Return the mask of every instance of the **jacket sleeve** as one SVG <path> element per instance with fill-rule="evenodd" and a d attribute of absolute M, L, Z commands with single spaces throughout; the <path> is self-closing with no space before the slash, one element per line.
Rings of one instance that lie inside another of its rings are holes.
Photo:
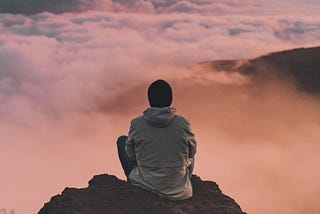
<path fill-rule="evenodd" d="M 188 144 L 189 150 L 189 158 L 195 157 L 194 156 L 196 153 L 196 148 L 197 144 L 195 138 L 195 137 L 190 127 L 190 123 L 186 120 L 185 121 L 185 128 L 184 130 L 186 135 L 186 139 Z"/>
<path fill-rule="evenodd" d="M 135 128 L 134 127 L 133 122 L 131 122 L 130 128 L 129 132 L 128 137 L 125 144 L 125 150 L 128 156 L 131 160 L 136 160 L 135 153 L 135 147 L 134 136 L 136 132 Z"/>

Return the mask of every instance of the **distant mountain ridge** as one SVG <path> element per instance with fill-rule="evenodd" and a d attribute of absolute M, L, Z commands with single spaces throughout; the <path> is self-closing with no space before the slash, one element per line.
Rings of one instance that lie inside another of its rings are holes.
<path fill-rule="evenodd" d="M 283 79 L 294 80 L 298 88 L 304 91 L 317 94 L 320 93 L 320 47 L 314 47 L 312 48 L 301 48 L 272 53 L 267 55 L 252 59 L 246 60 L 218 60 L 199 63 L 203 66 L 208 66 L 215 71 L 238 72 L 247 75 L 251 75 L 257 77 L 261 80 L 271 75 L 278 78 Z"/>

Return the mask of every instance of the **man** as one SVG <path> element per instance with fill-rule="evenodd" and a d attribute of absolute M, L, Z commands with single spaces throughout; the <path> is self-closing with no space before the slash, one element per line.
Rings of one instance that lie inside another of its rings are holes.
<path fill-rule="evenodd" d="M 163 80 L 157 80 L 150 85 L 148 89 L 148 97 L 150 108 L 146 109 L 142 115 L 132 120 L 128 137 L 124 136 L 119 137 L 117 142 L 119 158 L 125 173 L 129 181 L 133 184 L 143 188 L 174 200 L 182 200 L 192 197 L 192 185 L 190 181 L 194 165 L 194 156 L 196 152 L 196 142 L 187 120 L 183 117 L 176 114 L 176 110 L 171 107 L 172 101 L 172 90 L 169 84 Z"/>

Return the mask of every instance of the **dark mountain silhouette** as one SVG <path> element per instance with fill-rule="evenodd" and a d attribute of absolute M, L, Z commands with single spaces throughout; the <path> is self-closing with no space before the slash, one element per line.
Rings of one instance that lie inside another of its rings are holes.
<path fill-rule="evenodd" d="M 294 81 L 298 89 L 308 92 L 317 94 L 320 93 L 320 47 L 315 47 L 311 48 L 302 48 L 278 52 L 249 60 L 220 60 L 200 63 L 203 65 L 209 65 L 213 71 L 239 72 L 248 75 L 252 75 L 256 80 L 265 81 L 269 78 L 276 78 L 282 80 L 287 80 Z"/>
<path fill-rule="evenodd" d="M 21 14 L 30 15 L 39 13 L 44 12 L 50 12 L 60 14 L 58 13 L 71 12 L 79 12 L 84 11 L 91 8 L 90 3 L 91 2 L 85 1 L 73 0 L 63 1 L 41 0 L 42 1 L 36 0 L 1 0 L 0 3 L 0 13 L 6 13 Z"/>
<path fill-rule="evenodd" d="M 159 196 L 155 194 L 134 186 L 127 182 L 119 180 L 114 176 L 105 174 L 95 176 L 89 182 L 89 187 L 80 189 L 72 188 L 66 188 L 62 193 L 51 198 L 50 202 L 46 203 L 38 214 L 126 214 L 148 214 L 152 213 L 163 214 L 184 214 L 188 213 L 195 214 L 203 213 L 226 214 L 245 214 L 237 203 L 231 198 L 223 194 L 216 183 L 209 181 L 202 181 L 198 176 L 193 176 L 192 179 L 194 194 L 192 198 L 182 201 L 173 201 Z"/>

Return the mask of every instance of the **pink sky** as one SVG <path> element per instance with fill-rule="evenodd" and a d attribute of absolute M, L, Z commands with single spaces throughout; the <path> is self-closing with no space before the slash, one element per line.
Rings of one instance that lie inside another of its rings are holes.
<path fill-rule="evenodd" d="M 317 0 L 301 1 L 247 1 L 223 0 L 217 1 L 202 0 L 174 1 L 129 1 L 125 4 L 112 3 L 108 0 L 83 1 L 82 5 L 76 0 L 70 0 L 69 13 L 57 13 L 63 12 L 58 4 L 55 13 L 46 12 L 28 16 L 22 14 L 0 13 L 0 168 L 2 172 L 0 180 L 0 207 L 9 210 L 14 209 L 16 214 L 35 214 L 50 197 L 59 193 L 66 187 L 84 187 L 93 175 L 107 173 L 124 178 L 117 156 L 114 142 L 119 135 L 127 133 L 130 120 L 147 108 L 146 87 L 155 78 L 165 78 L 172 82 L 175 92 L 174 106 L 190 120 L 198 141 L 199 150 L 197 157 L 195 173 L 203 178 L 216 181 L 224 192 L 234 198 L 246 212 L 263 214 L 270 213 L 294 214 L 306 213 L 311 214 L 319 212 L 320 208 L 316 200 L 319 196 L 319 152 L 320 104 L 318 99 L 296 92 L 290 85 L 269 83 L 261 87 L 252 87 L 249 80 L 239 74 L 217 74 L 202 68 L 187 69 L 200 61 L 219 59 L 251 58 L 274 51 L 319 45 L 320 33 L 320 5 Z M 46 6 L 33 5 L 33 10 L 39 12 Z M 90 10 L 85 10 L 84 3 L 90 6 Z M 11 9 L 18 11 L 19 5 Z"/>

